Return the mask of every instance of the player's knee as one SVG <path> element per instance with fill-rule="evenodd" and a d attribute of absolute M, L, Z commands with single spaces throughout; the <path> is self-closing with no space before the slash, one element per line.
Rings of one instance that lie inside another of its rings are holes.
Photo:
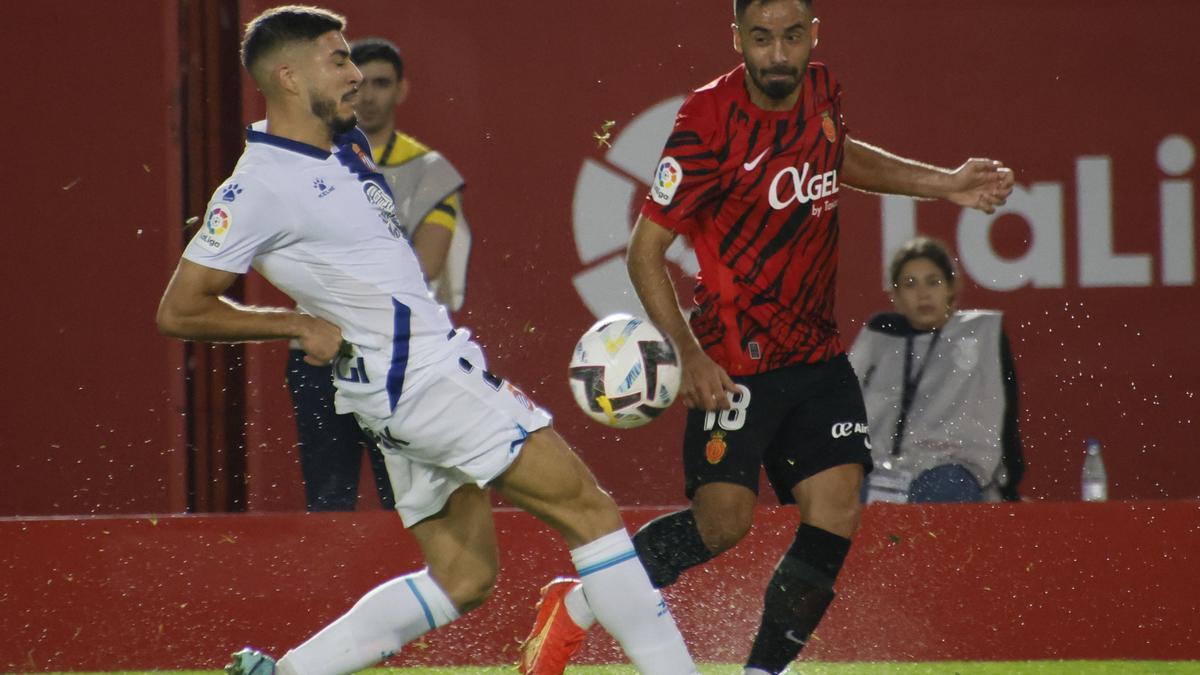
<path fill-rule="evenodd" d="M 618 508 L 611 496 L 596 484 L 594 480 L 584 480 L 569 509 L 577 535 L 589 540 L 617 529 L 623 526 Z"/>
<path fill-rule="evenodd" d="M 580 491 L 579 501 L 582 508 L 597 518 L 603 518 L 618 513 L 618 507 L 610 494 L 605 491 L 593 480 L 586 480 Z"/>
<path fill-rule="evenodd" d="M 838 522 L 841 529 L 834 531 L 848 538 L 857 530 L 861 520 L 862 508 L 861 502 L 857 497 L 838 505 Z"/>
<path fill-rule="evenodd" d="M 838 495 L 813 506 L 808 513 L 804 513 L 803 521 L 843 537 L 851 538 L 858 528 L 861 519 L 862 505 L 857 495 L 849 496 Z"/>
<path fill-rule="evenodd" d="M 573 546 L 593 539 L 623 527 L 618 507 L 612 497 L 599 486 L 589 473 L 581 472 L 564 478 L 557 487 L 555 497 L 550 503 L 544 505 L 541 512 L 536 514 L 561 533 Z"/>
<path fill-rule="evenodd" d="M 697 527 L 706 546 L 715 554 L 720 553 L 734 546 L 749 533 L 752 525 L 752 512 L 745 512 L 741 509 L 732 508 L 727 510 L 709 509 L 696 513 Z"/>
<path fill-rule="evenodd" d="M 757 497 L 753 491 L 738 485 L 718 483 L 711 483 L 700 487 L 694 495 L 692 507 L 698 530 L 704 543 L 712 553 L 717 554 L 735 546 L 751 529 Z"/>
<path fill-rule="evenodd" d="M 575 470 L 568 476 L 563 477 L 562 493 L 559 507 L 587 529 L 599 528 L 599 532 L 606 533 L 621 525 L 619 510 L 611 495 L 602 488 L 582 463 L 573 461 Z"/>

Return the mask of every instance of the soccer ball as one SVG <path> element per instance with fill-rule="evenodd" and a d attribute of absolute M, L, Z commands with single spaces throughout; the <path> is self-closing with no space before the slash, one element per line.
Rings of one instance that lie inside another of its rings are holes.
<path fill-rule="evenodd" d="M 576 345 L 570 365 L 570 385 L 575 401 L 586 414 L 594 420 L 611 427 L 623 429 L 644 426 L 669 407 L 676 397 L 680 383 L 680 368 L 676 350 L 670 341 L 649 322 L 626 314 L 614 314 L 599 320 L 585 332 Z"/>

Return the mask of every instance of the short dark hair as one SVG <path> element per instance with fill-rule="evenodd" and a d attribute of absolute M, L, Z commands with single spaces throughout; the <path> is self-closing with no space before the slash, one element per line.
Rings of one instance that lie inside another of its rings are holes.
<path fill-rule="evenodd" d="M 404 77 L 404 63 L 398 48 L 391 42 L 382 38 L 374 37 L 368 37 L 351 42 L 351 59 L 354 64 L 360 66 L 373 61 L 386 61 L 394 67 L 398 81 L 402 81 Z"/>
<path fill-rule="evenodd" d="M 734 0 L 734 12 L 735 20 L 740 22 L 744 15 L 746 10 L 750 5 L 763 0 Z M 811 12 L 814 0 L 800 0 Z"/>
<path fill-rule="evenodd" d="M 949 283 L 954 286 L 956 279 L 956 267 L 944 243 L 936 239 L 925 237 L 918 237 L 905 242 L 893 256 L 889 267 L 890 281 L 894 287 L 898 284 L 902 268 L 909 262 L 915 259 L 927 259 L 940 269 Z"/>
<path fill-rule="evenodd" d="M 287 5 L 266 10 L 247 24 L 241 47 L 242 64 L 253 73 L 253 67 L 262 57 L 291 42 L 312 41 L 331 31 L 343 31 L 347 23 L 343 16 L 318 7 L 299 5 Z"/>

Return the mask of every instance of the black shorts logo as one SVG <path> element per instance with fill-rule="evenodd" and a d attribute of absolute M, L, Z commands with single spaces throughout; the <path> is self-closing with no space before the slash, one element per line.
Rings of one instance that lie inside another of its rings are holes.
<path fill-rule="evenodd" d="M 714 430 L 708 442 L 705 447 L 705 452 L 706 460 L 711 464 L 718 464 L 724 457 L 727 450 L 727 444 L 724 439 L 726 432 L 719 430 Z"/>

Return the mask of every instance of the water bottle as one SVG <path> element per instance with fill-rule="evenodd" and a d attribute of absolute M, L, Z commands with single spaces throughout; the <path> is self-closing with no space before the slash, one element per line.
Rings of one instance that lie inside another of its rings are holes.
<path fill-rule="evenodd" d="M 1082 501 L 1107 501 L 1107 476 L 1101 453 L 1101 443 L 1095 439 L 1087 439 L 1086 444 L 1086 452 L 1082 470 L 1081 485 Z"/>

